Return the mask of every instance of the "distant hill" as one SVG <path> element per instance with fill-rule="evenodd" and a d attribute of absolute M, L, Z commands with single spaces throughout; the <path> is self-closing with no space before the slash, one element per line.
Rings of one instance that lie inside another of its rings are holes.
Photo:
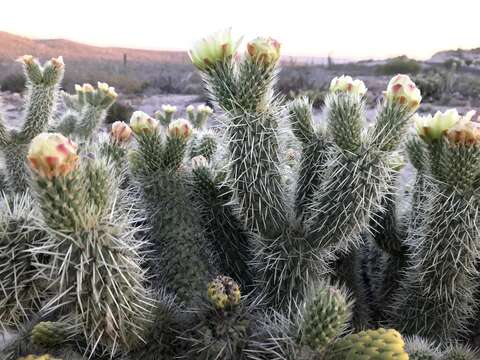
<path fill-rule="evenodd" d="M 470 61 L 476 63 L 480 63 L 480 48 L 476 48 L 472 49 L 463 50 L 465 49 L 449 50 L 441 51 L 434 54 L 427 62 L 436 63 L 442 63 L 448 60 L 453 59 L 465 61 Z"/>
<path fill-rule="evenodd" d="M 188 54 L 184 51 L 162 51 L 135 49 L 125 48 L 92 46 L 64 39 L 32 39 L 0 31 L 0 62 L 10 62 L 25 54 L 30 54 L 43 60 L 62 55 L 67 62 L 88 60 L 89 62 L 104 61 L 123 61 L 124 54 L 127 54 L 127 60 L 130 61 L 150 63 L 153 62 L 182 64 L 189 63 Z M 281 60 L 285 64 L 299 64 L 318 65 L 327 63 L 327 57 L 310 57 L 292 56 L 284 55 Z M 346 59 L 332 59 L 337 63 L 345 63 Z"/>
<path fill-rule="evenodd" d="M 184 63 L 188 62 L 188 55 L 183 51 L 165 51 L 145 50 L 111 47 L 101 47 L 88 45 L 68 40 L 62 39 L 36 40 L 0 31 L 0 61 L 5 62 L 14 60 L 25 54 L 31 54 L 38 58 L 45 59 L 62 55 L 66 61 L 79 61 L 83 60 L 98 61 L 123 61 L 124 54 L 127 54 L 127 61 L 150 62 L 175 63 Z"/>

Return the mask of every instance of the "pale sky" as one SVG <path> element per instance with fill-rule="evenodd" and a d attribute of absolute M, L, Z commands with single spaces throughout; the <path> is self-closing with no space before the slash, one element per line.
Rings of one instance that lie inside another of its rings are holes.
<path fill-rule="evenodd" d="M 437 50 L 480 47 L 480 0 L 329 0 L 325 1 L 289 0 L 105 0 L 1 0 L 0 30 L 36 38 L 65 38 L 94 45 L 175 50 L 188 49 L 195 40 L 217 30 L 231 26 L 235 34 L 244 35 L 247 40 L 256 36 L 272 36 L 282 43 L 284 53 L 292 55 L 325 56 L 329 54 L 337 58 L 382 58 L 402 54 L 421 59 L 429 58 Z"/>

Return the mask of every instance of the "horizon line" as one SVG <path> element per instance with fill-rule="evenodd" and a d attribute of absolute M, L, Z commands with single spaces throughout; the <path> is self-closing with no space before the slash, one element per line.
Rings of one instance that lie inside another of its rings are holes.
<path fill-rule="evenodd" d="M 405 54 L 400 52 L 380 57 L 378 56 L 361 57 L 351 56 L 339 56 L 331 55 L 334 51 L 330 51 L 326 54 L 287 53 L 283 53 L 282 56 L 296 58 L 327 59 L 329 56 L 333 59 L 344 61 L 380 61 L 402 56 L 406 56 L 411 59 L 419 61 L 426 61 L 438 53 L 442 52 L 462 50 L 463 51 L 469 51 L 477 49 L 480 49 L 480 44 L 478 47 L 449 49 L 445 48 L 436 51 L 427 57 L 417 57 Z M 188 49 L 176 48 L 146 47 L 136 47 L 132 45 L 108 44 L 101 44 L 88 41 L 78 40 L 70 38 L 58 37 L 38 37 L 24 33 L 18 33 L 5 30 L 0 30 L 2 32 L 15 36 L 23 37 L 35 41 L 40 41 L 59 40 L 68 41 L 94 47 L 139 50 L 152 51 L 175 52 L 188 52 Z"/>

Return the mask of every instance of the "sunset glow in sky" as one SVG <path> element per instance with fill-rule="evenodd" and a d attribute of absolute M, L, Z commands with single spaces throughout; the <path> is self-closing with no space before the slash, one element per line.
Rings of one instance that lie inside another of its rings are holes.
<path fill-rule="evenodd" d="M 454 1 L 434 0 L 327 0 L 235 0 L 86 0 L 78 1 L 42 0 L 1 0 L 2 14 L 0 18 L 0 30 L 36 38 L 64 38 L 95 45 L 174 50 L 187 49 L 196 39 L 216 30 L 232 26 L 235 35 L 244 35 L 247 40 L 258 35 L 276 37 L 282 44 L 284 53 L 293 55 L 320 56 L 332 55 L 337 58 L 382 58 L 402 54 L 421 59 L 429 58 L 437 50 L 480 47 L 480 0 L 458 0 Z"/>

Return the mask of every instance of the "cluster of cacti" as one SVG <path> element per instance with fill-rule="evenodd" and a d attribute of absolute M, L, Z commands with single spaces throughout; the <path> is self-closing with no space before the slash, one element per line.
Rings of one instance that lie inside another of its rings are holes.
<path fill-rule="evenodd" d="M 53 116 L 64 66 L 60 57 L 41 66 L 30 55 L 22 58 L 28 82 L 26 121 L 21 132 L 8 131 L 0 121 L 0 150 L 4 156 L 6 186 L 0 205 L 0 331 L 17 334 L 0 351 L 1 359 L 140 359 L 311 360 L 376 359 L 449 360 L 478 358 L 469 343 L 479 312 L 479 199 L 476 192 L 480 179 L 480 129 L 470 113 L 462 117 L 452 110 L 428 118 L 416 115 L 422 96 L 407 75 L 396 75 L 389 83 L 372 124 L 366 119 L 367 88 L 363 82 L 344 75 L 333 79 L 325 102 L 324 121 L 316 122 L 309 99 L 300 98 L 288 103 L 275 91 L 280 58 L 280 44 L 272 38 L 257 38 L 248 43 L 244 57 L 238 53 L 239 43 L 225 30 L 200 41 L 189 53 L 202 78 L 219 123 L 214 129 L 207 123 L 214 110 L 206 105 L 186 107 L 186 119 L 175 117 L 177 108 L 168 104 L 151 116 L 141 111 L 134 112 L 129 123 L 113 122 L 108 137 L 98 131 L 118 94 L 106 84 L 76 86 L 76 95 L 63 94 L 66 111 L 58 120 Z M 404 151 L 417 171 L 406 195 L 398 192 Z M 408 206 L 399 203 L 401 196 L 408 196 Z"/>

